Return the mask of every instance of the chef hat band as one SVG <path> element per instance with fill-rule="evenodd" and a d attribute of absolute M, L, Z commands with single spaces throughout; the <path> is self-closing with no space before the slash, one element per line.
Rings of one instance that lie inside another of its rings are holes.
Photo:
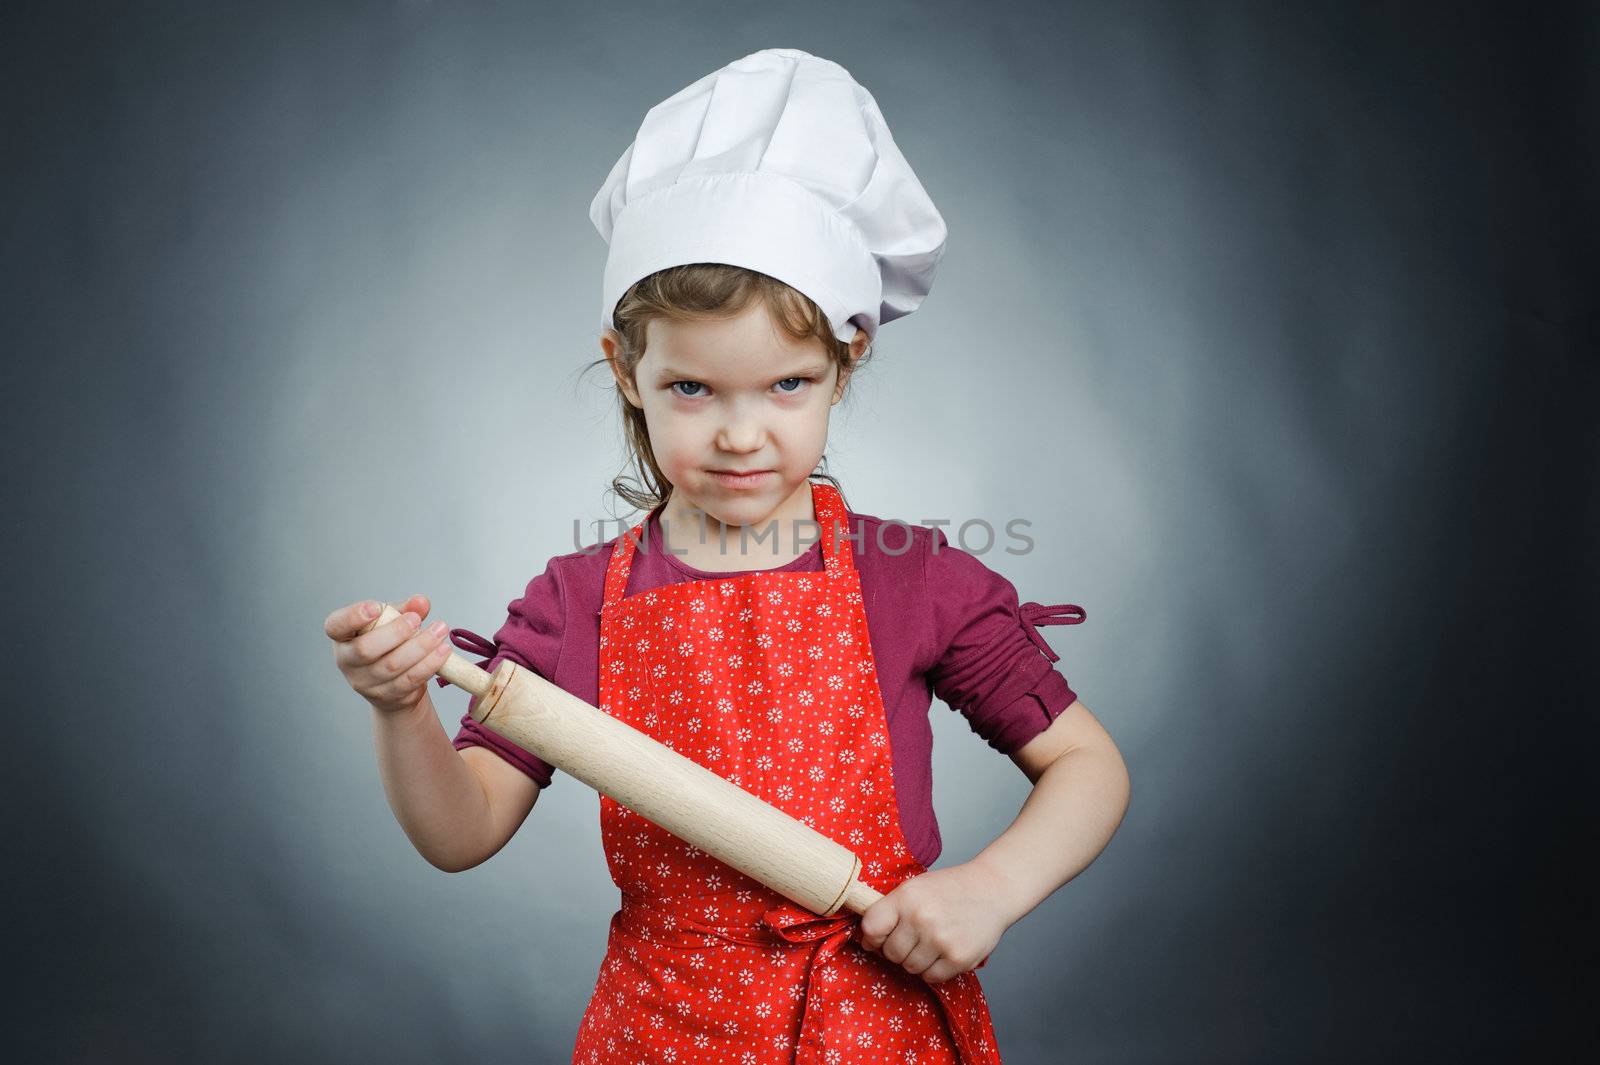
<path fill-rule="evenodd" d="M 879 304 L 882 285 L 877 265 L 855 225 L 827 208 L 801 185 L 782 175 L 764 172 L 720 174 L 668 186 L 629 206 L 616 222 L 603 283 L 609 309 L 635 281 L 668 267 L 693 262 L 727 263 L 767 274 L 806 294 L 823 310 L 841 340 L 854 331 L 844 324 L 860 311 L 863 301 Z"/>
<path fill-rule="evenodd" d="M 602 326 L 613 329 L 615 304 L 636 281 L 667 267 L 698 262 L 727 263 L 767 274 L 807 295 L 824 311 L 838 339 L 848 342 L 860 327 L 873 337 L 882 324 L 915 311 L 930 289 L 946 240 L 944 221 L 897 148 L 872 96 L 839 65 L 795 49 L 765 49 L 707 75 L 649 110 L 634 141 L 619 158 L 591 204 L 590 217 L 610 248 L 603 278 Z"/>

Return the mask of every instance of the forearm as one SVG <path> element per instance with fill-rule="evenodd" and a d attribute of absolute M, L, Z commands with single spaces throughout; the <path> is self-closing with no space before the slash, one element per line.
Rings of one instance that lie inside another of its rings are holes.
<path fill-rule="evenodd" d="M 490 826 L 488 800 L 481 781 L 456 750 L 439 720 L 431 698 L 425 693 L 414 712 L 398 714 L 373 713 L 374 739 L 380 775 L 388 802 L 398 822 L 419 853 L 432 865 L 446 871 L 459 871 L 478 863 L 487 845 L 481 839 Z"/>
<path fill-rule="evenodd" d="M 1074 748 L 1048 766 L 1040 776 L 1013 823 L 971 861 L 989 869 L 1001 884 L 1005 905 L 1014 923 L 1090 864 L 1106 847 L 1126 812 L 1130 793 L 1128 772 L 1115 746 L 1108 744 Z"/>

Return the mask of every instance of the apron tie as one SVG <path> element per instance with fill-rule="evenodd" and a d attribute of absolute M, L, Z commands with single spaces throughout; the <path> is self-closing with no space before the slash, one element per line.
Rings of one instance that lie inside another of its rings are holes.
<path fill-rule="evenodd" d="M 859 915 L 844 911 L 830 918 L 824 918 L 786 901 L 762 914 L 761 923 L 790 943 L 819 942 L 807 965 L 805 982 L 806 992 L 796 1056 L 797 1065 L 813 1061 L 823 1050 L 821 1023 L 824 1008 L 814 1000 L 812 974 L 833 960 L 848 940 L 855 938 L 860 924 Z M 977 1011 L 974 1007 L 976 985 L 970 972 L 940 983 L 928 985 L 943 1014 L 943 1018 L 956 1044 L 959 1060 L 966 1065 L 1001 1065 L 995 1048 L 975 1022 Z M 987 955 L 974 969 L 983 967 L 989 959 Z"/>
<path fill-rule="evenodd" d="M 1078 624 L 1086 620 L 1086 613 L 1081 606 L 1073 604 L 1043 605 L 1037 602 L 1028 602 L 1021 605 L 1021 613 L 1025 631 L 1033 643 L 1053 662 L 1059 661 L 1059 657 L 1036 629 L 1035 625 L 1051 625 Z"/>
<path fill-rule="evenodd" d="M 449 633 L 452 644 L 461 650 L 484 656 L 483 661 L 476 663 L 479 668 L 487 668 L 488 663 L 499 653 L 499 646 L 493 641 L 485 638 L 465 628 L 452 628 Z M 445 677 L 438 676 L 433 679 L 437 685 L 442 687 L 449 683 Z"/>
<path fill-rule="evenodd" d="M 813 979 L 815 973 L 832 962 L 859 924 L 859 918 L 853 913 L 823 918 L 786 900 L 765 911 L 755 924 L 710 924 L 682 911 L 671 911 L 646 898 L 626 895 L 617 917 L 621 933 L 631 936 L 644 936 L 659 942 L 681 942 L 684 936 L 716 937 L 744 945 L 771 947 L 774 936 L 789 944 L 817 943 L 806 963 L 801 986 L 804 992 L 800 1031 L 796 1046 L 796 1065 L 820 1061 L 824 1049 L 822 1029 L 827 1011 L 817 1002 L 816 991 L 820 982 Z"/>
<path fill-rule="evenodd" d="M 658 942 L 672 943 L 687 935 L 717 937 L 744 945 L 771 947 L 774 936 L 790 945 L 817 944 L 807 960 L 801 984 L 804 994 L 801 1009 L 801 1024 L 796 1046 L 795 1065 L 810 1065 L 821 1062 L 825 1048 L 823 1028 L 828 1019 L 826 1005 L 818 1000 L 818 991 L 826 983 L 813 977 L 833 962 L 859 927 L 859 916 L 849 911 L 825 918 L 785 899 L 765 911 L 753 925 L 733 923 L 714 925 L 698 919 L 685 912 L 668 910 L 645 898 L 625 895 L 623 905 L 617 916 L 620 932 L 631 937 L 643 935 Z"/>
<path fill-rule="evenodd" d="M 826 1018 L 825 1008 L 816 1001 L 819 983 L 813 979 L 813 975 L 832 962 L 859 927 L 859 916 L 851 912 L 824 918 L 791 903 L 785 902 L 763 913 L 760 922 L 787 942 L 799 944 L 815 941 L 817 945 L 807 962 L 803 984 L 805 992 L 795 1058 L 797 1065 L 819 1059 L 825 1047 L 822 1028 Z"/>

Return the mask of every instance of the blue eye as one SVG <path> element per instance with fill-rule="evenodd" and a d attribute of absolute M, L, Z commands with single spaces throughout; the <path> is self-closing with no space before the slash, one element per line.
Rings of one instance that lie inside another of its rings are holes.
<path fill-rule="evenodd" d="M 801 391 L 803 386 L 810 383 L 814 379 L 805 377 L 790 377 L 777 382 L 775 386 L 785 395 L 793 395 Z M 680 385 L 702 390 L 706 387 L 701 382 L 686 380 L 674 381 L 668 388 L 676 391 Z M 674 393 L 684 398 L 699 398 L 704 395 L 703 391 L 693 392 L 675 391 Z M 789 388 L 782 387 L 791 382 L 795 383 L 795 387 Z"/>

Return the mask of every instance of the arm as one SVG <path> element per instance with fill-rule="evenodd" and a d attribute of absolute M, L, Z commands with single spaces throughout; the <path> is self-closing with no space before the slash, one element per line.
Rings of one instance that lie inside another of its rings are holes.
<path fill-rule="evenodd" d="M 415 848 L 433 866 L 447 872 L 459 872 L 477 866 L 499 851 L 525 820 L 537 799 L 540 785 L 490 751 L 475 747 L 457 752 L 446 733 L 426 692 L 413 710 L 399 714 L 373 713 L 374 739 L 380 773 L 391 810 Z"/>
<path fill-rule="evenodd" d="M 1081 702 L 1073 702 L 1048 728 L 1010 756 L 1035 785 L 1012 824 L 971 861 L 990 872 L 997 882 L 1008 926 L 1021 918 L 1062 885 L 1082 872 L 1105 848 L 1125 815 L 1130 799 L 1130 780 L 1125 764 L 1111 737 Z"/>
<path fill-rule="evenodd" d="M 1006 930 L 1057 888 L 1083 870 L 1104 848 L 1126 811 L 1129 797 L 1128 775 L 1118 750 L 1082 703 L 1074 702 L 1047 728 L 1011 756 L 1035 786 L 1011 826 L 971 861 L 909 878 L 866 910 L 861 919 L 862 944 L 933 984 L 983 964 Z"/>

